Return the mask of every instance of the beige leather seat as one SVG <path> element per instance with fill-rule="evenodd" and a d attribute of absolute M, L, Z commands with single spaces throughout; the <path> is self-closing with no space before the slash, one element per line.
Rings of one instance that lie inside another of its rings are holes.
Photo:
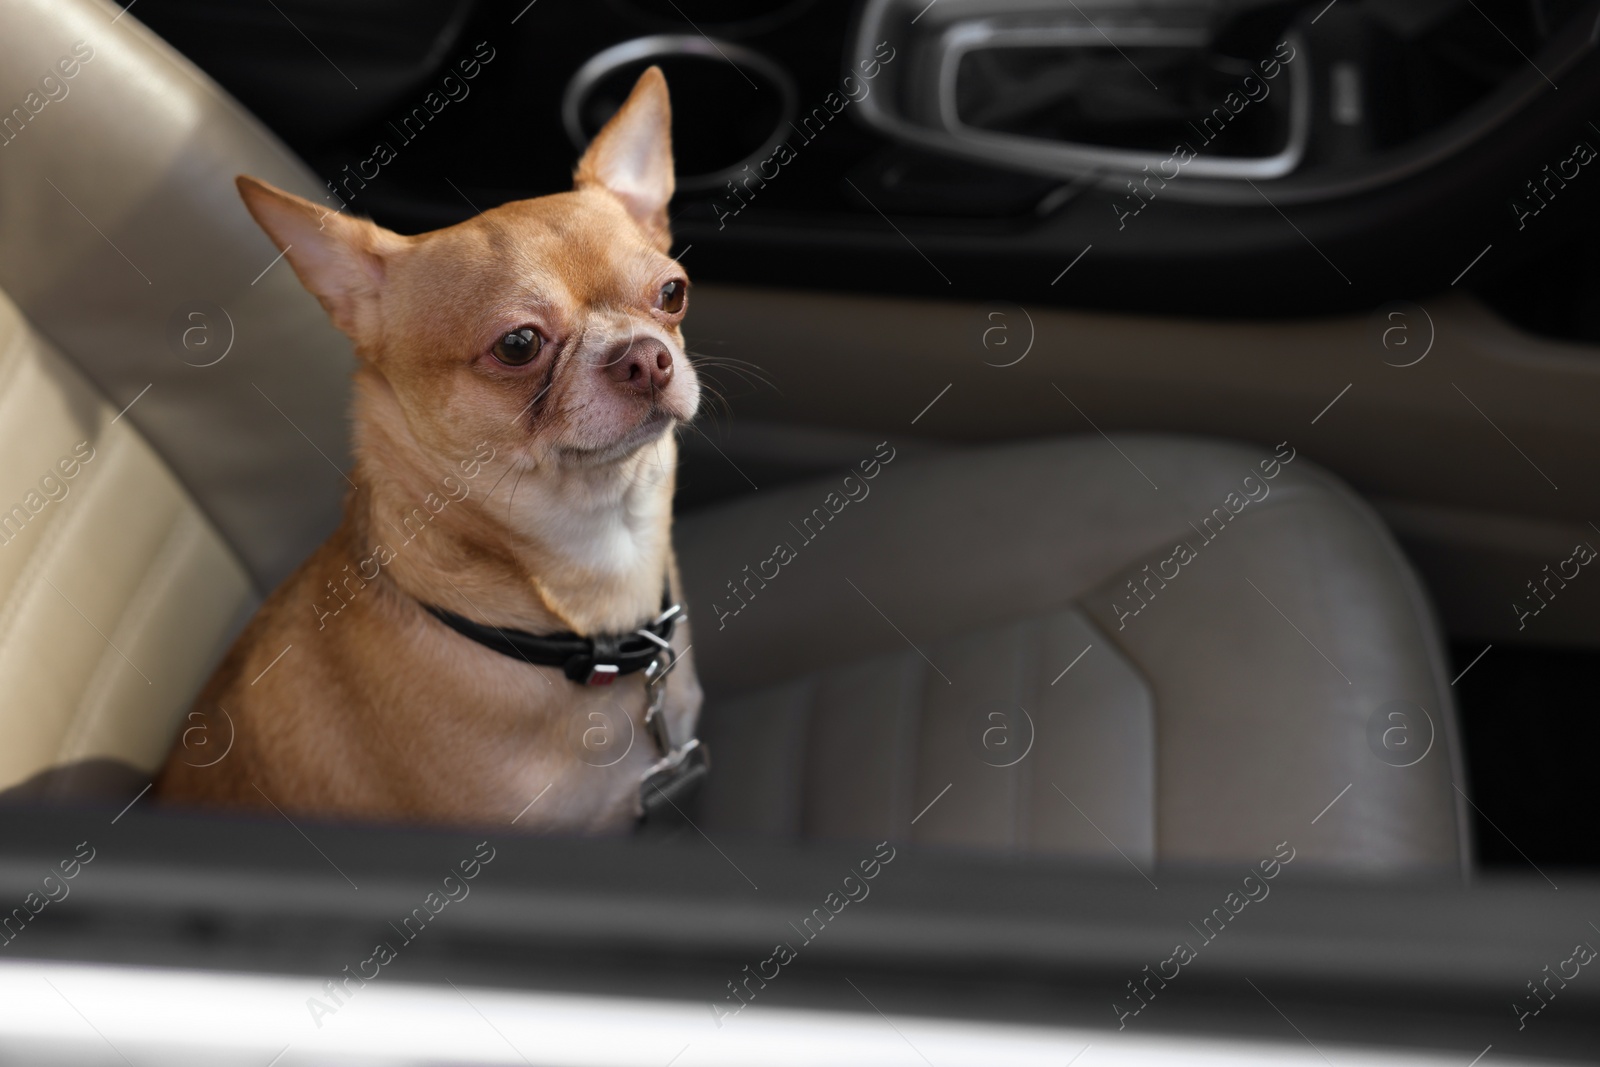
<path fill-rule="evenodd" d="M 707 827 L 803 837 L 892 838 L 940 846 L 1036 851 L 1132 862 L 1266 858 L 1283 842 L 1321 861 L 1378 868 L 1460 870 L 1468 858 L 1454 717 L 1436 628 L 1415 578 L 1371 510 L 1303 459 L 1281 470 L 1270 497 L 1241 511 L 1129 620 L 1112 605 L 1225 500 L 1264 457 L 1238 446 L 1179 438 L 1126 438 L 1120 447 L 1163 488 L 1149 494 L 1098 437 L 1016 445 L 885 465 L 865 498 L 829 518 L 764 587 L 746 583 L 745 563 L 759 569 L 839 482 L 771 489 L 679 524 L 715 767 L 703 804 Z M 0 107 L 19 102 L 0 154 L 0 446 L 0 504 L 15 518 L 0 551 L 0 788 L 49 776 L 52 769 L 97 756 L 152 771 L 216 657 L 251 606 L 332 528 L 344 482 L 348 349 L 237 203 L 231 178 L 244 171 L 316 198 L 318 182 L 248 115 L 120 9 L 97 0 L 13 0 L 0 37 Z M 1379 743 L 1396 700 L 1432 725 L 1426 756 L 1406 767 Z M 728 618 L 729 582 L 755 594 Z"/>
<path fill-rule="evenodd" d="M 139 432 L 98 394 L 66 360 L 28 326 L 10 301 L 0 297 L 0 509 L 0 690 L 5 693 L 5 745 L 0 746 L 0 786 L 15 785 L 44 768 L 86 760 L 117 759 L 150 770 L 163 760 L 179 715 L 214 662 L 241 611 L 252 605 L 251 584 L 238 561 Z"/>
<path fill-rule="evenodd" d="M 277 252 L 240 208 L 231 179 L 246 171 L 315 198 L 321 185 L 259 124 L 120 7 L 91 0 L 15 0 L 0 16 L 0 509 L 0 693 L 0 790 L 81 759 L 113 758 L 147 772 L 160 763 L 193 696 L 260 595 L 292 568 L 335 521 L 341 492 L 349 348 L 281 263 L 264 272 Z M 94 457 L 62 475 L 81 441 Z M 82 788 L 82 777 L 51 782 L 52 788 Z"/>

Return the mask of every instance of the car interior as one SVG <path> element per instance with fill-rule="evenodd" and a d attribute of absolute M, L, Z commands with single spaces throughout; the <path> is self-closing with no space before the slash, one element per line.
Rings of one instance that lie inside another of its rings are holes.
<path fill-rule="evenodd" d="M 1600 142 L 1600 2 L 1564 0 L 267 0 L 9 0 L 0 14 L 0 1060 L 25 1064 L 1372 1063 L 1592 1063 L 1599 1045 L 1600 802 L 1592 788 L 1600 662 L 1600 580 L 1584 573 L 1600 542 L 1600 179 L 1584 173 Z M 673 102 L 672 254 L 692 279 L 687 344 L 707 397 L 680 429 L 674 528 L 712 764 L 684 831 L 662 838 L 529 835 L 513 819 L 478 831 L 176 811 L 146 795 L 206 680 L 259 605 L 334 529 L 349 490 L 351 347 L 239 202 L 240 173 L 410 235 L 570 186 L 579 155 L 651 65 L 664 71 Z M 473 889 L 423 938 L 402 918 L 457 869 Z M 379 979 L 348 976 L 393 930 L 403 947 Z"/>

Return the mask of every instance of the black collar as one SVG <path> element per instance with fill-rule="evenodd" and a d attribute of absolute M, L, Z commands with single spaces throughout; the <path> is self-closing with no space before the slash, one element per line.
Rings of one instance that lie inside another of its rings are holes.
<path fill-rule="evenodd" d="M 459 633 L 501 654 L 537 665 L 561 667 L 568 679 L 585 685 L 608 685 L 621 675 L 645 670 L 647 699 L 646 728 L 660 756 L 641 779 L 638 830 L 655 835 L 683 835 L 690 820 L 683 808 L 691 803 L 710 766 L 706 747 L 693 736 L 681 744 L 673 744 L 662 709 L 665 693 L 664 675 L 676 664 L 676 654 L 669 644 L 678 621 L 686 617 L 681 606 L 673 601 L 669 580 L 664 590 L 661 613 L 632 632 L 585 637 L 569 632 L 541 635 L 479 623 L 426 603 L 425 610 Z"/>
<path fill-rule="evenodd" d="M 664 590 L 661 613 L 635 630 L 625 634 L 601 634 L 588 637 L 569 632 L 541 635 L 479 623 L 435 606 L 424 604 L 426 610 L 457 632 L 507 656 L 522 659 L 534 665 L 561 667 L 569 680 L 588 685 L 608 685 L 618 677 L 642 670 L 668 649 L 677 621 L 684 615 L 680 605 L 674 604 L 669 583 Z"/>

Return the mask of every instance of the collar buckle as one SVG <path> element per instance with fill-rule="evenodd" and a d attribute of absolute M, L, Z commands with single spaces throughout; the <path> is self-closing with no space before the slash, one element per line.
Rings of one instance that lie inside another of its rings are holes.
<path fill-rule="evenodd" d="M 592 666 L 584 680 L 584 684 L 588 686 L 609 686 L 619 677 L 620 669 L 618 665 L 611 663 L 597 663 Z"/>

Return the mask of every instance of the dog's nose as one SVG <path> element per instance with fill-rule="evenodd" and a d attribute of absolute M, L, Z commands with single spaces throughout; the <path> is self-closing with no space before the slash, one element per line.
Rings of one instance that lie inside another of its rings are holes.
<path fill-rule="evenodd" d="M 629 342 L 613 349 L 605 363 L 605 369 L 611 379 L 643 394 L 663 389 L 671 379 L 673 372 L 673 361 L 671 353 L 663 343 L 653 338 L 634 338 Z"/>

